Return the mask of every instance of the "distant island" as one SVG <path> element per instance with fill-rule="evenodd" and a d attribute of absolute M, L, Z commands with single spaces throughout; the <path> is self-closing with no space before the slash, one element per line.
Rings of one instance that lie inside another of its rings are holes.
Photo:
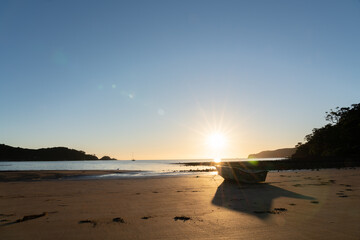
<path fill-rule="evenodd" d="M 281 148 L 283 149 L 272 150 L 268 150 L 264 151 L 254 154 L 250 154 L 248 157 L 249 159 L 254 158 L 288 158 L 292 156 L 296 151 L 296 148 Z"/>
<path fill-rule="evenodd" d="M 108 156 L 105 156 L 100 159 L 95 155 L 87 154 L 83 151 L 81 151 L 64 147 L 43 148 L 39 149 L 29 149 L 9 146 L 4 144 L 0 144 L 0 161 L 55 161 L 78 160 L 117 160 Z"/>

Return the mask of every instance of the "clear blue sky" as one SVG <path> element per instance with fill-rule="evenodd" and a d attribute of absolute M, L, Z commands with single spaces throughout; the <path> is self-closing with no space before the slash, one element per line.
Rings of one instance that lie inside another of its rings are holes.
<path fill-rule="evenodd" d="M 228 1 L 165 0 L 161 1 L 35 1 L 1 0 L 0 5 L 0 143 L 30 148 L 62 146 L 83 150 L 100 157 L 106 154 L 121 159 L 129 159 L 133 151 L 137 159 L 212 158 L 215 152 L 206 144 L 207 137 L 214 131 L 222 133 L 227 140 L 220 157 L 243 157 L 259 151 L 293 146 L 314 128 L 323 126 L 325 112 L 332 108 L 347 106 L 360 101 L 360 2 L 355 0 L 283 1 L 268 0 Z"/>

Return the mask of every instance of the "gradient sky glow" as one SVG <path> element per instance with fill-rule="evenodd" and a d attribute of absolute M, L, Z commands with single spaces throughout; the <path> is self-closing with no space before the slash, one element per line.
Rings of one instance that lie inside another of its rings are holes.
<path fill-rule="evenodd" d="M 61 146 L 83 150 L 99 157 L 107 155 L 121 159 L 130 159 L 133 151 L 136 159 L 213 158 L 215 153 L 206 143 L 208 136 L 217 131 L 226 134 L 226 146 L 222 149 L 221 157 L 243 157 L 259 151 L 293 146 L 314 128 L 325 125 L 325 112 L 332 108 L 349 106 L 360 101 L 360 1 L 353 0 L 293 1 L 257 0 L 239 1 L 182 0 L 146 1 L 91 1 L 1 0 L 0 5 L 0 143 L 29 148 Z"/>

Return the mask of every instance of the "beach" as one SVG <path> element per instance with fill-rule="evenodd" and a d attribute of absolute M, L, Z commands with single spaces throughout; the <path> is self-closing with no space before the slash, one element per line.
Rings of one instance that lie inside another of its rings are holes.
<path fill-rule="evenodd" d="M 26 181 L 30 181 L 49 180 L 53 179 L 54 180 L 68 179 L 82 177 L 101 176 L 103 175 L 128 173 L 132 171 L 120 170 L 40 170 L 38 171 L 0 171 L 0 182 Z"/>
<path fill-rule="evenodd" d="M 217 175 L 205 174 L 170 177 L 160 177 L 113 179 L 89 179 L 85 180 L 65 179 L 62 176 L 85 176 L 105 173 L 93 171 L 65 171 L 34 171 L 32 177 L 23 172 L 4 172 L 0 174 L 0 239 L 7 239 L 220 239 L 359 239 L 360 204 L 360 168 L 350 169 L 330 169 L 269 172 L 265 183 L 257 184 L 240 184 L 224 182 L 223 178 Z"/>

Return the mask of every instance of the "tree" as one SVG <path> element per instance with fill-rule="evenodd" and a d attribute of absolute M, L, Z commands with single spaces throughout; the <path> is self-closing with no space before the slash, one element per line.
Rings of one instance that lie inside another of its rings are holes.
<path fill-rule="evenodd" d="M 336 108 L 336 110 L 330 110 L 330 112 L 326 112 L 325 119 L 330 122 L 330 123 L 321 128 L 314 128 L 311 134 L 306 135 L 305 138 L 306 143 L 296 145 L 296 151 L 293 157 L 296 158 L 311 158 L 318 157 L 322 158 L 335 157 L 345 157 L 352 158 L 360 156 L 360 133 L 360 104 L 354 104 L 350 107 Z"/>

